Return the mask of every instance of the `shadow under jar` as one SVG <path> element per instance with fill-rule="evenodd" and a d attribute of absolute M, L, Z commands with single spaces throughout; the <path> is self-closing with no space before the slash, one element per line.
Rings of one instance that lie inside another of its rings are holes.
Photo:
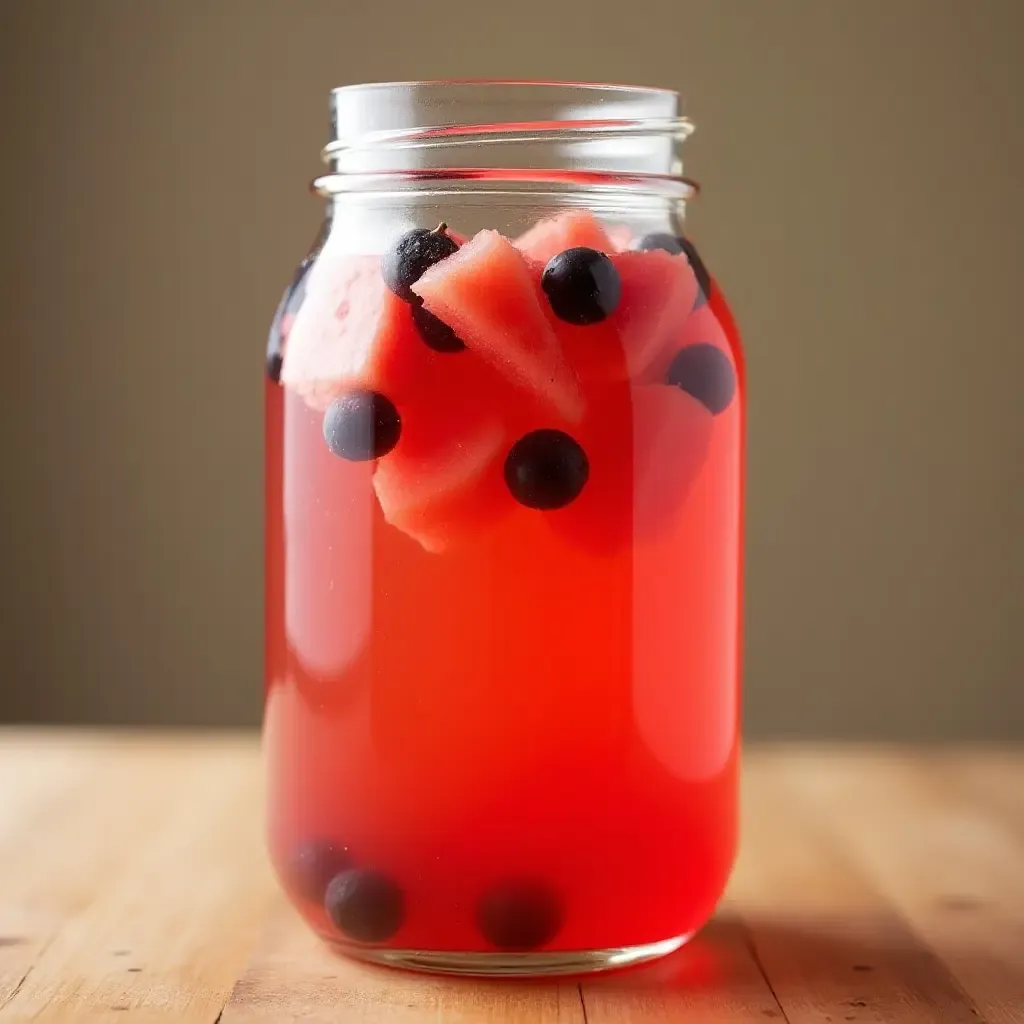
<path fill-rule="evenodd" d="M 314 183 L 328 205 L 324 228 L 282 301 L 272 327 L 267 362 L 267 634 L 264 744 L 269 780 L 268 836 L 273 861 L 285 889 L 316 932 L 351 956 L 408 967 L 478 975 L 570 973 L 626 965 L 672 952 L 707 920 L 722 892 L 733 860 L 736 834 L 740 527 L 743 467 L 743 367 L 738 338 L 722 292 L 682 229 L 685 206 L 697 188 L 683 176 L 679 150 L 692 129 L 670 91 L 599 85 L 441 82 L 364 85 L 334 90 L 327 174 Z"/>

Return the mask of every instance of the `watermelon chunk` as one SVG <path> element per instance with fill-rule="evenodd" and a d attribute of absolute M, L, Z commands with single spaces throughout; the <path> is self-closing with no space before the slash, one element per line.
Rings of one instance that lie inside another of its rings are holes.
<path fill-rule="evenodd" d="M 292 323 L 281 381 L 306 398 L 309 405 L 323 410 L 339 393 L 355 387 L 381 392 L 396 406 L 403 417 L 425 397 L 434 396 L 438 403 L 461 408 L 461 395 L 483 397 L 495 405 L 507 404 L 508 385 L 473 352 L 437 352 L 425 343 L 415 325 L 412 307 L 399 299 L 383 284 L 379 258 L 344 255 L 323 266 L 321 274 L 310 282 L 307 300 Z"/>
<path fill-rule="evenodd" d="M 678 348 L 697 341 L 711 342 L 733 356 L 713 303 L 692 312 L 697 283 L 686 259 L 660 250 L 610 253 L 623 285 L 620 303 L 606 321 L 583 328 L 555 318 L 540 285 L 546 252 L 581 244 L 612 250 L 607 234 L 591 213 L 573 211 L 537 225 L 524 237 L 537 259 L 527 256 L 496 231 L 482 231 L 449 258 L 427 270 L 413 288 L 427 310 L 449 326 L 466 345 L 465 351 L 437 352 L 426 343 L 414 324 L 413 308 L 386 289 L 377 256 L 358 256 L 327 246 L 307 277 L 306 297 L 290 325 L 280 381 L 312 408 L 324 410 L 337 395 L 354 387 L 378 391 L 396 405 L 402 430 L 396 447 L 372 467 L 374 492 L 386 521 L 432 552 L 441 551 L 514 510 L 501 471 L 511 441 L 533 428 L 560 426 L 582 444 L 590 464 L 590 480 L 576 501 L 545 516 L 553 528 L 586 547 L 608 553 L 669 528 L 706 456 L 713 418 L 702 405 L 678 389 L 658 384 Z"/>
<path fill-rule="evenodd" d="M 617 308 L 607 320 L 589 326 L 576 326 L 551 318 L 568 359 L 584 382 L 641 379 L 652 363 L 671 345 L 691 310 L 697 293 L 696 279 L 685 257 L 672 255 L 661 250 L 616 253 L 609 256 L 618 273 L 622 284 L 622 294 Z"/>
<path fill-rule="evenodd" d="M 427 552 L 441 552 L 454 540 L 475 532 L 512 507 L 500 489 L 500 462 L 506 448 L 507 432 L 496 410 L 469 418 L 440 399 L 429 407 L 420 407 L 420 416 L 407 418 L 398 446 L 379 462 L 374 478 L 374 486 L 385 520 L 420 543 Z"/>
<path fill-rule="evenodd" d="M 311 406 L 324 409 L 335 395 L 354 385 L 384 392 L 394 401 L 398 393 L 415 385 L 415 360 L 423 346 L 416 336 L 408 307 L 387 289 L 380 274 L 380 258 L 348 255 L 325 248 L 309 275 L 305 300 L 292 322 L 282 368 L 281 381 L 304 397 Z"/>
<path fill-rule="evenodd" d="M 528 258 L 545 263 L 555 255 L 571 247 L 584 246 L 609 253 L 615 250 L 615 246 L 602 225 L 592 213 L 586 210 L 571 210 L 540 221 L 516 239 L 513 244 Z"/>
<path fill-rule="evenodd" d="M 450 326 L 468 347 L 519 386 L 543 400 L 571 422 L 579 422 L 585 409 L 578 379 L 562 353 L 560 343 L 544 309 L 538 282 L 528 263 L 513 245 L 496 231 L 483 230 L 452 256 L 430 268 L 412 287 L 423 300 L 425 308 Z"/>
<path fill-rule="evenodd" d="M 644 252 L 624 252 L 611 257 L 622 279 L 622 299 L 611 319 L 618 332 L 625 354 L 629 376 L 638 379 L 669 345 L 684 323 L 695 302 L 698 286 L 693 272 L 685 257 L 671 255 L 661 250 Z"/>
<path fill-rule="evenodd" d="M 420 542 L 429 551 L 440 551 L 459 533 L 468 533 L 492 519 L 504 505 L 482 486 L 485 472 L 505 447 L 508 433 L 503 418 L 514 400 L 523 396 L 473 351 L 439 352 L 428 347 L 413 324 L 412 308 L 392 294 L 383 283 L 379 258 L 326 253 L 309 283 L 307 299 L 294 322 L 282 374 L 284 383 L 314 409 L 324 409 L 336 395 L 355 387 L 378 391 L 395 405 L 402 425 L 398 445 L 376 465 L 372 483 L 385 519 Z"/>

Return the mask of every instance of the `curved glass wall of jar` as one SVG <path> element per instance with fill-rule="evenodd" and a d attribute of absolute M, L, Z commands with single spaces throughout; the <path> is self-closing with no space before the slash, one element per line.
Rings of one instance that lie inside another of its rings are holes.
<path fill-rule="evenodd" d="M 675 949 L 709 917 L 727 881 L 735 846 L 744 377 L 739 338 L 721 287 L 684 230 L 686 204 L 697 188 L 682 176 L 681 145 L 690 132 L 673 93 L 625 88 L 514 83 L 413 83 L 337 90 L 329 173 L 315 182 L 331 213 L 276 315 L 267 356 L 267 681 L 265 727 L 270 852 L 282 883 L 314 930 L 352 955 L 415 967 L 474 973 L 544 973 L 616 967 Z"/>

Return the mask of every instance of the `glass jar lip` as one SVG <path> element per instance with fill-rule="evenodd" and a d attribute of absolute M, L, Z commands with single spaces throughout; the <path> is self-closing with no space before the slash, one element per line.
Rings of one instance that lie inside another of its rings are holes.
<path fill-rule="evenodd" d="M 639 94 L 655 94 L 681 97 L 678 91 L 665 87 L 609 82 L 544 79 L 453 78 L 448 79 L 400 80 L 386 80 L 347 84 L 332 88 L 332 94 L 373 89 L 409 89 L 417 87 L 459 87 L 468 86 L 477 88 L 510 87 L 529 89 L 546 89 L 551 88 L 609 92 L 625 92 Z"/>
<path fill-rule="evenodd" d="M 435 80 L 370 82 L 336 87 L 331 92 L 331 138 L 323 152 L 326 163 L 342 150 L 375 146 L 413 145 L 427 140 L 431 146 L 470 135 L 491 138 L 528 134 L 548 137 L 569 132 L 628 132 L 684 139 L 694 131 L 694 125 L 682 112 L 682 96 L 674 90 L 658 87 L 589 82 L 501 79 L 439 79 Z"/>
<path fill-rule="evenodd" d="M 321 193 L 389 189 L 402 179 L 419 187 L 445 177 L 458 180 L 460 189 L 494 188 L 497 179 L 565 184 L 568 177 L 602 176 L 604 186 L 680 190 L 692 195 L 694 183 L 684 178 L 680 149 L 695 127 L 682 113 L 682 97 L 675 90 L 659 87 L 610 83 L 515 79 L 439 79 L 435 80 L 370 82 L 336 87 L 330 92 L 331 138 L 321 153 L 331 172 L 314 183 Z"/>

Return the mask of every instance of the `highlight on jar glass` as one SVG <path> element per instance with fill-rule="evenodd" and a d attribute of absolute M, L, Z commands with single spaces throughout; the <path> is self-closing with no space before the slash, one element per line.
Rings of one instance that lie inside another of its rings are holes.
<path fill-rule="evenodd" d="M 266 701 L 264 725 L 270 855 L 283 886 L 313 930 L 346 954 L 372 961 L 443 972 L 492 975 L 578 973 L 637 963 L 675 951 L 708 920 L 727 882 L 736 843 L 744 375 L 739 340 L 723 291 L 683 222 L 698 187 L 683 175 L 681 148 L 693 129 L 672 91 L 618 86 L 515 82 L 424 82 L 342 87 L 332 93 L 328 172 L 314 182 L 327 207 L 323 228 L 279 305 L 269 336 L 266 396 Z"/>

